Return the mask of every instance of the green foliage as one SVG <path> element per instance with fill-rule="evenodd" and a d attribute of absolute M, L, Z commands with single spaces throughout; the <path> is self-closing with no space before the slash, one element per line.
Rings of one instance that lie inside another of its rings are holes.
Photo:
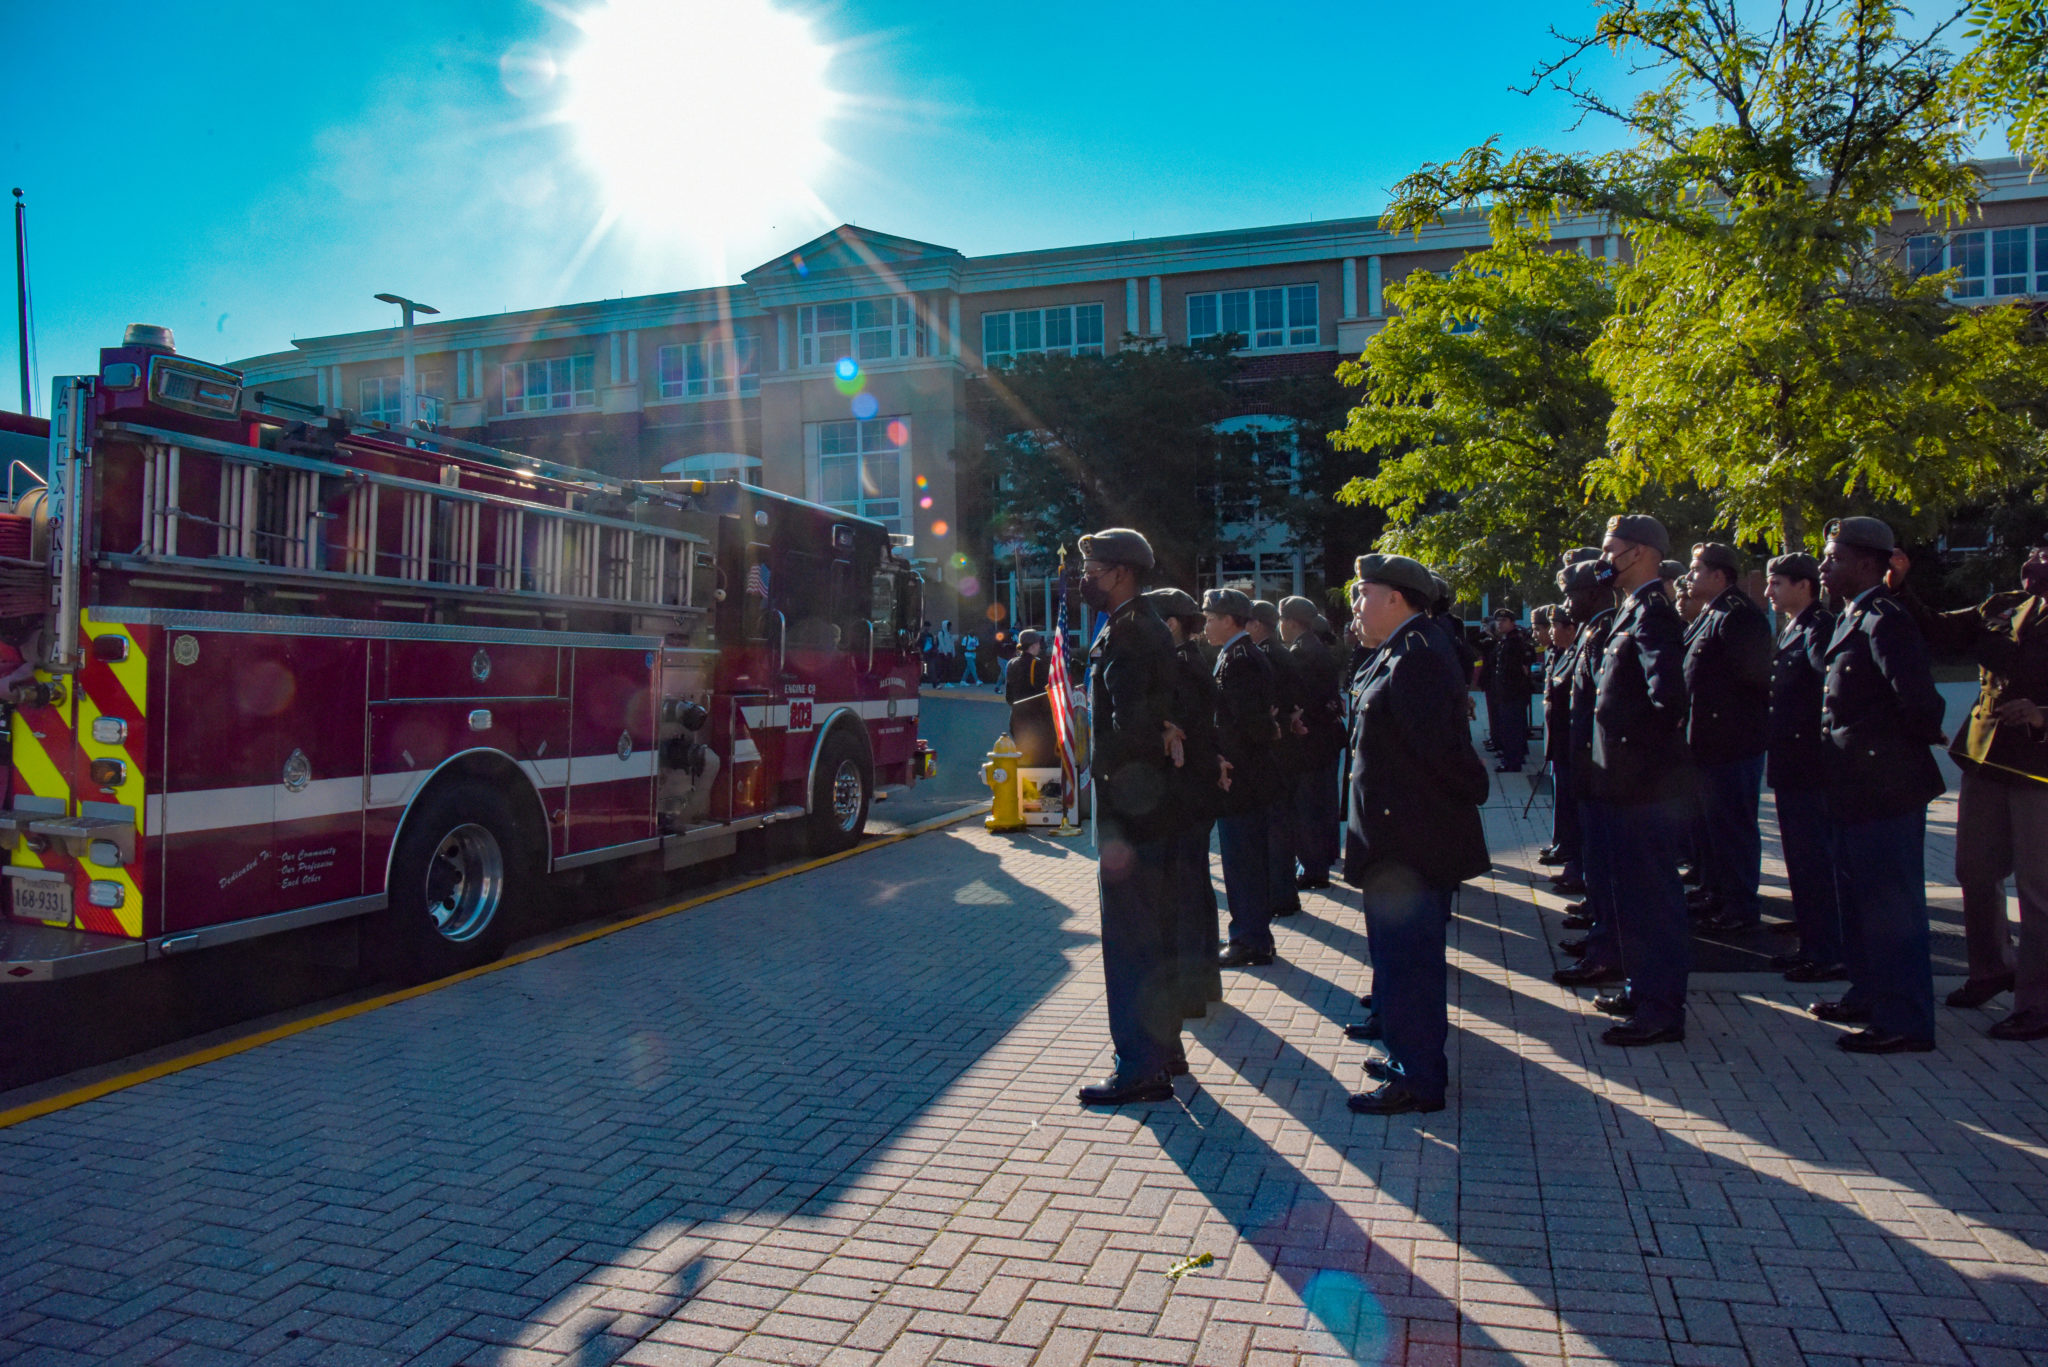
<path fill-rule="evenodd" d="M 1715 520 L 1745 539 L 1809 545 L 1821 520 L 1842 511 L 1939 508 L 2032 470 L 2044 454 L 2036 404 L 2048 383 L 2048 348 L 2026 345 L 2020 309 L 1955 310 L 1942 302 L 1943 278 L 1914 279 L 1893 221 L 1898 205 L 1915 202 L 1939 226 L 1970 214 L 1980 183 L 1969 164 L 1967 91 L 1938 43 L 1948 24 L 1917 40 L 1900 34 L 1901 7 L 1886 0 L 1814 0 L 1756 27 L 1732 0 L 1604 0 L 1595 31 L 1538 74 L 1635 136 L 1632 146 L 1601 157 L 1502 151 L 1491 141 L 1452 163 L 1425 167 L 1398 187 L 1389 223 L 1419 228 L 1456 207 L 1486 206 L 1498 241 L 1571 215 L 1592 215 L 1629 235 L 1634 262 L 1614 275 L 1615 309 L 1586 350 L 1593 377 L 1611 390 L 1615 407 L 1603 450 L 1571 474 L 1593 499 L 1618 504 L 1693 485 L 1712 497 Z M 1603 46 L 1631 60 L 1656 83 L 1626 105 L 1582 84 L 1577 60 Z"/>
<path fill-rule="evenodd" d="M 2012 152 L 2037 163 L 2048 158 L 2048 0 L 1976 0 L 1969 10 L 1969 35 L 1976 43 L 1960 65 L 1957 76 L 1972 128 L 1983 131 L 1999 121 L 2006 125 L 2006 140 Z"/>
<path fill-rule="evenodd" d="M 1444 277 L 1419 271 L 1386 291 L 1398 311 L 1369 342 L 1361 360 L 1341 366 L 1339 380 L 1364 392 L 1334 444 L 1380 458 L 1375 472 L 1352 478 L 1337 495 L 1343 502 L 1378 506 L 1390 516 L 1379 546 L 1422 560 L 1466 591 L 1516 578 L 1533 566 L 1553 564 L 1559 550 L 1596 541 L 1610 507 L 1588 496 L 1586 471 L 1603 453 L 1613 404 L 1606 387 L 1593 373 L 1588 352 L 1614 308 L 1606 263 L 1553 249 L 1533 234 L 1512 231 L 1491 249 L 1467 257 Z"/>

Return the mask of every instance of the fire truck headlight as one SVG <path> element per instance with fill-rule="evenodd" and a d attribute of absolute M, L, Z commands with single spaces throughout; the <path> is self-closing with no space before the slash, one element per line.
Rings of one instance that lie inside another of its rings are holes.
<path fill-rule="evenodd" d="M 111 790 L 120 788 L 127 779 L 127 766 L 123 760 L 109 758 L 91 760 L 89 767 L 89 775 L 92 782 L 100 788 Z"/>
<path fill-rule="evenodd" d="M 125 891 L 120 883 L 110 880 L 94 880 L 89 884 L 88 899 L 92 906 L 108 909 L 117 909 L 123 906 L 125 901 Z"/>

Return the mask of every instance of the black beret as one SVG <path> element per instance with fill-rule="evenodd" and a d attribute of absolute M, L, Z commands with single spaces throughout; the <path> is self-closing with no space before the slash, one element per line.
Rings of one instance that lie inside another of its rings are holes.
<path fill-rule="evenodd" d="M 1079 551 L 1084 560 L 1092 559 L 1105 564 L 1131 566 L 1141 570 L 1150 570 L 1155 563 L 1152 549 L 1142 533 L 1126 528 L 1112 528 L 1079 538 Z"/>
<path fill-rule="evenodd" d="M 1819 581 L 1818 563 L 1813 556 L 1799 551 L 1775 557 L 1768 562 L 1767 571 L 1769 575 L 1794 580 L 1805 580 L 1818 585 Z"/>
<path fill-rule="evenodd" d="M 1667 531 L 1659 520 L 1646 514 L 1625 514 L 1611 517 L 1606 528 L 1606 535 L 1653 548 L 1663 557 L 1669 554 L 1670 545 Z"/>
<path fill-rule="evenodd" d="M 1558 586 L 1562 592 L 1579 592 L 1599 588 L 1601 584 L 1597 563 L 1592 561 L 1582 561 L 1571 564 L 1558 573 Z"/>
<path fill-rule="evenodd" d="M 1692 549 L 1693 560 L 1710 568 L 1721 570 L 1733 579 L 1743 573 L 1741 557 L 1733 548 L 1723 543 L 1703 542 L 1694 545 Z"/>
<path fill-rule="evenodd" d="M 1280 618 L 1298 622 L 1312 627 L 1318 614 L 1314 602 L 1308 598 L 1296 595 L 1290 595 L 1281 599 L 1278 605 Z"/>
<path fill-rule="evenodd" d="M 1171 587 L 1150 589 L 1142 595 L 1155 611 L 1166 617 L 1190 617 L 1200 615 L 1201 609 L 1192 596 L 1182 589 Z"/>
<path fill-rule="evenodd" d="M 1020 649 L 1027 648 L 1033 645 L 1042 643 L 1044 639 L 1043 633 L 1036 629 L 1027 628 L 1018 633 L 1016 640 Z"/>
<path fill-rule="evenodd" d="M 1870 517 L 1857 516 L 1832 520 L 1826 527 L 1826 537 L 1843 545 L 1889 555 L 1896 547 L 1896 538 L 1891 528 L 1881 520 Z"/>
<path fill-rule="evenodd" d="M 1277 627 L 1280 616 L 1278 606 L 1268 600 L 1255 600 L 1252 604 L 1251 619 L 1269 627 Z"/>
<path fill-rule="evenodd" d="M 1436 579 L 1425 566 L 1409 557 L 1389 554 L 1370 554 L 1356 558 L 1355 577 L 1364 582 L 1385 584 L 1404 589 L 1425 602 L 1433 601 L 1440 596 Z"/>
<path fill-rule="evenodd" d="M 1239 589 L 1219 588 L 1206 591 L 1201 604 L 1201 610 L 1205 613 L 1213 613 L 1233 617 L 1241 621 L 1247 621 L 1252 617 L 1253 609 L 1252 600 Z"/>

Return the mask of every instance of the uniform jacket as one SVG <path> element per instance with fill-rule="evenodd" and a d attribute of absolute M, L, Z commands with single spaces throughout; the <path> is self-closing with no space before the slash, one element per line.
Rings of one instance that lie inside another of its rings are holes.
<path fill-rule="evenodd" d="M 1049 675 L 1049 661 L 1042 653 L 1035 657 L 1027 653 L 1019 653 L 1006 664 L 1004 683 L 1005 700 L 1011 704 L 1046 691 Z"/>
<path fill-rule="evenodd" d="M 1478 651 L 1471 644 L 1465 631 L 1463 620 L 1446 611 L 1442 614 L 1432 614 L 1430 620 L 1438 629 L 1447 648 L 1457 660 L 1461 690 L 1468 691 L 1475 686 L 1481 661 Z M 1370 651 L 1361 651 L 1361 655 L 1371 655 Z"/>
<path fill-rule="evenodd" d="M 1413 869 L 1429 887 L 1452 887 L 1490 867 L 1479 810 L 1490 792 L 1490 779 L 1472 744 L 1461 681 L 1431 638 L 1432 630 L 1419 615 L 1406 621 L 1376 653 L 1363 674 L 1351 728 L 1352 763 L 1343 875 L 1358 885 L 1374 867 L 1391 862 Z"/>
<path fill-rule="evenodd" d="M 2025 782 L 2021 775 L 2048 781 L 2048 730 L 2036 731 L 2021 725 L 2001 725 L 1995 718 L 1996 709 L 2006 701 L 2024 698 L 2048 709 L 2048 603 L 2030 594 L 2018 591 L 1993 595 L 1975 607 L 1935 615 L 1909 593 L 1901 596 L 1937 653 L 1964 658 L 1980 667 L 1980 695 L 1949 750 L 1963 768 L 1980 768 L 1987 778 Z"/>
<path fill-rule="evenodd" d="M 1172 773 L 1172 797 L 1176 812 L 1176 829 L 1205 825 L 1220 813 L 1223 794 L 1217 783 L 1219 772 L 1215 719 L 1217 688 L 1210 666 L 1199 642 L 1192 639 L 1176 648 L 1173 691 L 1169 717 L 1185 733 L 1182 764 Z"/>
<path fill-rule="evenodd" d="M 1103 823 L 1134 844 L 1159 839 L 1172 832 L 1175 821 L 1169 792 L 1171 764 L 1164 746 L 1164 723 L 1170 714 L 1177 663 L 1170 631 L 1142 597 L 1134 597 L 1113 612 L 1091 646 L 1091 763 Z"/>
<path fill-rule="evenodd" d="M 1683 624 L 1659 581 L 1638 587 L 1618 608 L 1603 652 L 1595 698 L 1590 777 L 1592 795 L 1613 804 L 1637 804 L 1679 798 L 1689 791 L 1690 774 L 1685 742 L 1687 699 L 1684 672 Z"/>
<path fill-rule="evenodd" d="M 1288 649 L 1303 706 L 1303 719 L 1309 734 L 1299 740 L 1304 759 L 1311 764 L 1326 763 L 1340 753 L 1347 742 L 1338 658 L 1331 648 L 1312 633 L 1303 633 Z"/>
<path fill-rule="evenodd" d="M 1822 705 L 1825 671 L 1824 656 L 1834 630 L 1834 617 L 1816 600 L 1790 621 L 1778 637 L 1773 665 L 1766 778 L 1773 790 L 1808 790 L 1824 786 L 1824 740 L 1822 730 Z"/>
<path fill-rule="evenodd" d="M 1489 638 L 1482 683 L 1489 694 L 1505 702 L 1526 704 L 1533 693 L 1532 671 L 1536 658 L 1533 641 L 1517 626 L 1504 636 Z"/>
<path fill-rule="evenodd" d="M 1572 765 L 1581 768 L 1590 765 L 1593 742 L 1595 706 L 1600 668 L 1615 616 L 1615 609 L 1611 607 L 1603 610 L 1580 628 L 1571 653 L 1569 709 L 1569 758 Z"/>
<path fill-rule="evenodd" d="M 1926 642 L 1906 606 L 1881 585 L 1843 609 L 1824 655 L 1823 727 L 1830 810 L 1837 820 L 1859 822 L 1904 815 L 1924 806 L 1946 787 L 1929 747 L 1940 741 L 1944 705 L 1935 687 Z"/>
<path fill-rule="evenodd" d="M 1577 642 L 1576 636 L 1572 645 L 1551 651 L 1545 665 L 1543 706 L 1544 756 L 1545 762 L 1569 764 L 1571 757 L 1570 725 L 1572 684 Z"/>
<path fill-rule="evenodd" d="M 1275 631 L 1257 648 L 1265 655 L 1272 669 L 1278 737 L 1274 751 L 1284 784 L 1301 770 L 1304 757 L 1303 739 L 1293 731 L 1292 720 L 1297 706 L 1306 714 L 1305 695 L 1294 656 Z"/>
<path fill-rule="evenodd" d="M 1704 765 L 1722 765 L 1751 758 L 1766 750 L 1771 697 L 1772 643 L 1770 624 L 1761 609 L 1743 592 L 1731 586 L 1708 605 L 1686 633 L 1684 677 L 1689 703 L 1687 740 L 1694 762 Z"/>
<path fill-rule="evenodd" d="M 1217 694 L 1215 718 L 1218 750 L 1232 764 L 1231 785 L 1220 807 L 1223 814 L 1243 813 L 1266 806 L 1277 797 L 1280 773 L 1275 751 L 1278 735 L 1274 718 L 1275 688 L 1271 661 L 1249 637 L 1241 635 L 1220 651 L 1213 669 Z"/>

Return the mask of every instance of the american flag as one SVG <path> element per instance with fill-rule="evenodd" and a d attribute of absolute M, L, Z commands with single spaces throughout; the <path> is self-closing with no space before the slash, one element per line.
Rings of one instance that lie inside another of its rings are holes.
<path fill-rule="evenodd" d="M 1057 623 L 1051 639 L 1047 692 L 1053 715 L 1061 762 L 1063 819 L 1071 826 L 1077 798 L 1078 780 L 1077 742 L 1066 656 L 1068 610 L 1066 581 L 1062 575 Z"/>

